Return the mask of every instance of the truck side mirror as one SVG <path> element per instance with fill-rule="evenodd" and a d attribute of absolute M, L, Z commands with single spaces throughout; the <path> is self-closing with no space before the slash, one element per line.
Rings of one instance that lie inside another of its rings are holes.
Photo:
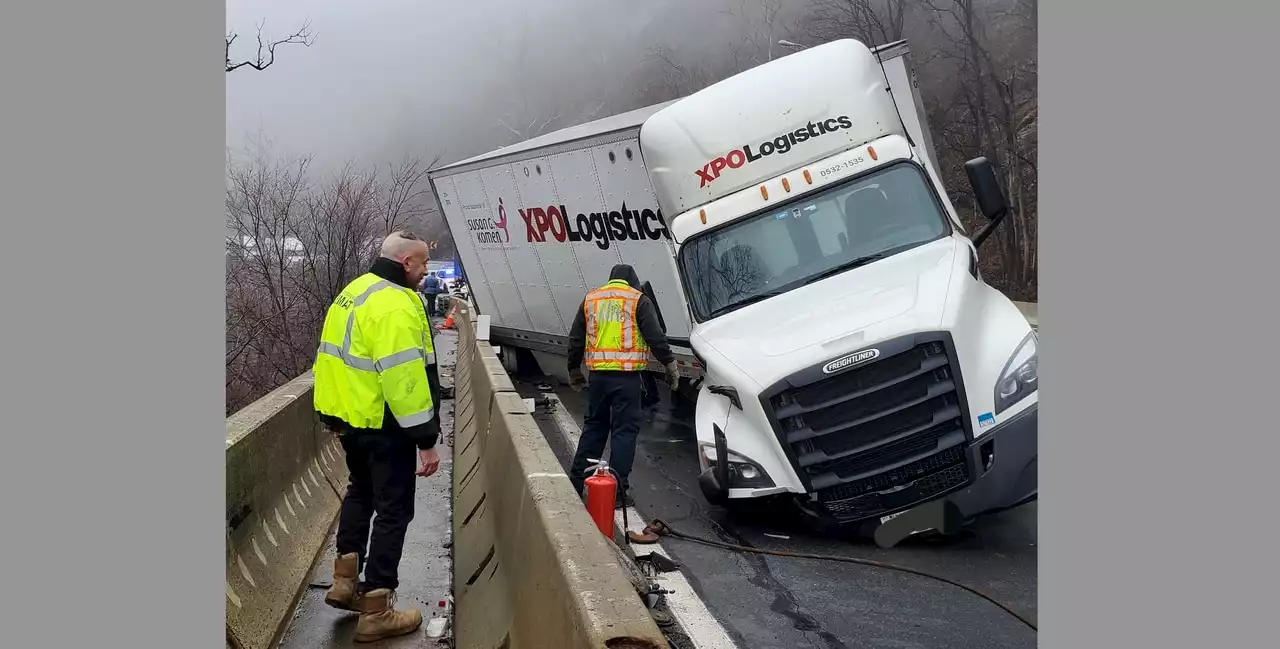
<path fill-rule="evenodd" d="M 1008 200 L 999 184 L 992 164 L 984 157 L 978 157 L 965 163 L 965 169 L 979 209 L 990 222 L 972 239 L 975 246 L 979 248 L 982 244 L 1009 213 Z"/>
<path fill-rule="evenodd" d="M 965 169 L 979 208 L 986 218 L 993 221 L 1008 211 L 1008 201 L 998 182 L 993 166 L 986 157 L 978 157 L 965 163 Z"/>

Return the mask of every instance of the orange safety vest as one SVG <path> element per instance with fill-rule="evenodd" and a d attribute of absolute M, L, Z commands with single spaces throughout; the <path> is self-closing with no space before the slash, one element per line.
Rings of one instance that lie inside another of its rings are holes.
<path fill-rule="evenodd" d="M 629 285 L 625 280 L 613 280 L 604 286 L 588 293 L 584 301 L 587 334 L 585 353 L 585 364 L 591 371 L 636 371 L 645 369 L 648 365 L 649 347 L 636 326 L 636 311 L 639 300 L 643 294 Z"/>

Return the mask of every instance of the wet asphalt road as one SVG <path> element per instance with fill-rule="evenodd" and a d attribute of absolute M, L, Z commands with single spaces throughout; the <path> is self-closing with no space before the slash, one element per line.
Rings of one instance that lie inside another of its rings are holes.
<path fill-rule="evenodd" d="M 684 569 L 695 589 L 740 648 L 780 649 L 865 647 L 974 649 L 1035 647 L 1036 633 L 996 606 L 972 594 L 942 582 L 878 568 L 841 563 L 738 553 L 668 538 L 662 545 Z M 886 551 L 869 542 L 815 534 L 783 509 L 751 521 L 730 517 L 725 510 L 708 504 L 698 490 L 694 432 L 684 417 L 672 417 L 667 394 L 642 429 L 631 479 L 637 510 L 648 518 L 661 518 L 685 534 L 764 549 L 860 557 L 923 569 L 982 590 L 1034 620 L 1037 612 L 1037 503 L 978 520 L 969 533 L 947 542 L 909 540 Z M 572 456 L 550 415 L 535 416 L 560 460 L 567 468 Z M 584 409 L 583 395 L 561 387 L 555 391 L 580 425 Z M 516 384 L 526 398 L 539 394 L 533 381 Z"/>

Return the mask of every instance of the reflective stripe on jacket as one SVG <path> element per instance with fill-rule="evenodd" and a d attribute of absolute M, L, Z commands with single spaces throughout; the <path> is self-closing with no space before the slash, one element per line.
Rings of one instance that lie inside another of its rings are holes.
<path fill-rule="evenodd" d="M 435 362 L 433 344 L 429 332 L 429 323 L 421 299 L 412 291 L 368 272 L 350 283 L 336 298 L 326 314 L 314 369 L 314 405 L 318 412 L 341 419 L 354 428 L 380 429 L 388 407 L 402 429 L 430 422 L 435 414 L 425 365 Z"/>
<path fill-rule="evenodd" d="M 625 280 L 613 280 L 604 286 L 587 294 L 583 305 L 587 331 L 584 363 L 591 371 L 637 371 L 647 368 L 649 346 L 640 333 L 636 324 L 636 310 L 642 293 L 628 285 Z"/>

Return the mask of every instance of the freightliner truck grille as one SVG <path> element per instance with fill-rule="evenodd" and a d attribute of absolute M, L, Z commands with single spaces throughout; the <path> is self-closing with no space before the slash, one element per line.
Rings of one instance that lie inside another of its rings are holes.
<path fill-rule="evenodd" d="M 766 408 L 793 464 L 824 510 L 839 521 L 855 521 L 889 513 L 967 486 L 974 472 L 968 463 L 966 449 L 972 437 L 963 394 L 963 387 L 949 336 L 940 333 L 914 336 L 877 345 L 882 354 L 874 360 L 828 377 L 815 367 L 800 373 L 765 394 Z"/>

